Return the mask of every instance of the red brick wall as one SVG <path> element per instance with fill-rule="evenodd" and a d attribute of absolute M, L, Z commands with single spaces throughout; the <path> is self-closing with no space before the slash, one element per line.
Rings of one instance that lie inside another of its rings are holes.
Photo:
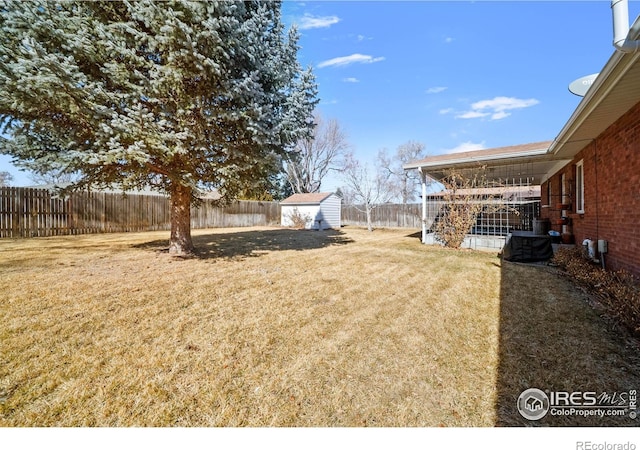
<path fill-rule="evenodd" d="M 608 253 L 605 258 L 608 269 L 627 269 L 640 277 L 640 102 L 580 152 L 573 161 L 550 178 L 553 203 L 560 203 L 560 175 L 564 173 L 571 192 L 572 208 L 569 214 L 571 222 L 569 230 L 574 234 L 576 244 L 581 244 L 585 238 L 608 240 Z M 575 200 L 575 166 L 580 160 L 584 160 L 585 209 L 584 214 L 577 214 Z M 560 226 L 553 224 L 553 219 L 560 217 L 560 211 L 553 204 L 542 208 L 542 216 L 552 219 L 551 229 L 562 231 Z M 544 205 L 547 197 L 548 182 L 544 182 L 541 196 Z"/>

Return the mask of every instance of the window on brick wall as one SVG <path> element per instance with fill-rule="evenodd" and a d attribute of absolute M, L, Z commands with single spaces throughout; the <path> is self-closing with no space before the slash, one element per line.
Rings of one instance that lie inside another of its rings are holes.
<path fill-rule="evenodd" d="M 585 202 L 584 201 L 584 168 L 583 159 L 576 164 L 576 199 L 576 213 L 584 213 Z"/>
<path fill-rule="evenodd" d="M 547 185 L 547 205 L 552 205 L 552 185 L 551 180 L 548 180 Z"/>

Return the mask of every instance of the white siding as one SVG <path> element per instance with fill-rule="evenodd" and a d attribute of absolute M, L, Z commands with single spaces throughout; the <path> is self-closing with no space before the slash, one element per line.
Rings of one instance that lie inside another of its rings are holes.
<path fill-rule="evenodd" d="M 288 204 L 281 206 L 281 224 L 288 227 L 293 226 L 293 222 L 291 219 L 292 215 L 299 215 L 308 219 L 305 225 L 305 229 L 316 229 L 318 224 L 313 221 L 319 215 L 320 205 L 302 205 Z"/>
<path fill-rule="evenodd" d="M 281 204 L 281 222 L 282 226 L 294 226 L 290 216 L 297 214 L 307 218 L 308 219 L 305 225 L 305 229 L 318 229 L 319 224 L 322 229 L 332 228 L 339 229 L 341 225 L 341 199 L 333 193 L 318 204 Z"/>
<path fill-rule="evenodd" d="M 322 228 L 324 229 L 329 228 L 340 229 L 341 225 L 341 199 L 337 196 L 332 194 L 320 203 L 320 216 L 315 220 L 322 219 Z"/>

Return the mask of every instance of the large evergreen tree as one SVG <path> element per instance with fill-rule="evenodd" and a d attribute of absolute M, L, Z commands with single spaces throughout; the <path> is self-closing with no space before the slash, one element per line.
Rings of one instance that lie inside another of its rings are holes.
<path fill-rule="evenodd" d="M 308 134 L 317 93 L 312 70 L 302 70 L 297 60 L 297 34 L 294 28 L 287 33 L 280 18 L 280 2 L 260 1 L 155 2 L 151 1 L 120 2 L 48 1 L 37 2 L 1 1 L 0 12 L 0 126 L 9 138 L 0 140 L 0 152 L 12 155 L 18 164 L 38 172 L 58 171 L 83 174 L 76 186 L 117 184 L 126 189 L 150 186 L 171 195 L 171 254 L 190 254 L 193 250 L 190 233 L 190 204 L 204 188 L 217 188 L 226 200 L 262 185 L 297 140 Z"/>

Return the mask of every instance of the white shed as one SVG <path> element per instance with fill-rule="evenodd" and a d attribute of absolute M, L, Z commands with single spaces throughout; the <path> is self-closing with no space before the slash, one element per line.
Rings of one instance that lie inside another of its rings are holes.
<path fill-rule="evenodd" d="M 332 193 L 306 193 L 304 194 L 294 194 L 281 202 L 281 222 L 282 226 L 296 226 L 301 228 L 321 230 L 330 228 L 339 229 L 341 225 L 341 198 Z"/>

